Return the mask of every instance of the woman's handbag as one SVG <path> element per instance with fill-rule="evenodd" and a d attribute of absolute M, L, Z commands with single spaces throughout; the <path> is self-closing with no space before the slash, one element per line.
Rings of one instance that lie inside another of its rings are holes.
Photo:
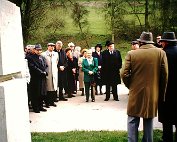
<path fill-rule="evenodd" d="M 92 75 L 92 78 L 90 82 L 90 85 L 94 87 L 95 85 L 96 87 L 96 84 L 95 75 Z"/>
<path fill-rule="evenodd" d="M 96 82 L 94 80 L 90 82 L 91 86 L 95 87 L 96 86 Z"/>

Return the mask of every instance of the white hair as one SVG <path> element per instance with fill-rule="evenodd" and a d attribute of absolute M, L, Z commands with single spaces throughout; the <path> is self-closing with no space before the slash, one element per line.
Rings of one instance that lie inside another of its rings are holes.
<path fill-rule="evenodd" d="M 68 47 L 73 46 L 75 46 L 73 42 L 69 42 L 71 43 L 68 43 Z"/>

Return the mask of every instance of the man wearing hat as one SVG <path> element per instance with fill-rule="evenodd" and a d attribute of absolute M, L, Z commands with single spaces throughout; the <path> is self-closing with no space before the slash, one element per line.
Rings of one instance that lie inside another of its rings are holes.
<path fill-rule="evenodd" d="M 160 40 L 163 49 L 166 53 L 168 61 L 168 71 L 169 71 L 167 88 L 166 91 L 165 98 L 161 98 L 159 101 L 159 111 L 158 109 L 159 121 L 162 123 L 163 127 L 163 142 L 173 142 L 173 126 L 174 124 L 177 130 L 177 91 L 176 87 L 177 79 L 177 40 L 174 32 L 164 32 L 162 37 Z M 177 142 L 177 133 L 175 133 L 176 139 Z"/>
<path fill-rule="evenodd" d="M 131 44 L 131 50 L 135 50 L 140 48 L 139 47 L 138 41 L 132 41 Z"/>
<path fill-rule="evenodd" d="M 121 83 L 121 81 L 119 71 L 122 66 L 122 60 L 120 52 L 114 48 L 114 43 L 110 41 L 111 42 L 107 42 L 107 48 L 104 52 L 103 50 L 102 59 L 102 70 L 101 75 L 103 84 L 107 85 L 106 86 L 106 97 L 104 101 L 108 101 L 110 98 L 110 89 L 112 88 L 113 99 L 116 101 L 119 101 L 117 87 L 117 85 Z"/>
<path fill-rule="evenodd" d="M 40 113 L 40 111 L 47 111 L 47 110 L 43 108 L 43 100 L 45 99 L 46 93 L 46 77 L 48 74 L 46 68 L 47 70 L 47 65 L 45 61 L 44 57 L 41 56 L 42 50 L 42 48 L 40 44 L 36 44 L 33 50 L 34 50 L 34 53 L 27 57 L 30 74 L 31 75 L 30 86 L 31 102 L 33 110 L 36 113 Z"/>
<path fill-rule="evenodd" d="M 159 48 L 162 48 L 161 41 L 160 43 L 161 36 L 159 34 L 156 38 L 156 43 L 154 45 Z"/>
<path fill-rule="evenodd" d="M 55 107 L 57 105 L 53 102 L 57 102 L 57 97 L 58 81 L 58 68 L 57 66 L 59 58 L 57 53 L 53 51 L 55 46 L 55 44 L 53 43 L 48 43 L 47 46 L 47 51 L 43 52 L 42 54 L 43 56 L 46 60 L 48 66 L 47 69 L 48 74 L 47 81 L 47 98 L 46 107 L 53 106 Z"/>
<path fill-rule="evenodd" d="M 142 32 L 140 38 L 136 40 L 139 42 L 140 48 L 137 50 L 132 50 L 128 52 L 126 56 L 124 65 L 121 72 L 121 76 L 124 83 L 129 90 L 129 97 L 127 109 L 128 121 L 127 126 L 128 124 L 128 142 L 138 142 L 138 129 L 140 121 L 140 118 L 143 118 L 143 127 L 144 133 L 143 138 L 143 142 L 153 142 L 153 118 L 157 116 L 158 99 L 159 97 L 164 98 L 168 77 L 168 68 L 166 55 L 164 51 L 154 46 L 153 37 L 151 32 Z"/>

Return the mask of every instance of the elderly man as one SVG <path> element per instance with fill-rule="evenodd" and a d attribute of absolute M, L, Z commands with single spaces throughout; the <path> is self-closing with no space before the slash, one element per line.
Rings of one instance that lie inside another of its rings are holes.
<path fill-rule="evenodd" d="M 138 130 L 140 119 L 140 117 L 143 118 L 143 130 L 144 128 L 143 142 L 153 142 L 153 118 L 156 117 L 157 113 L 158 102 L 158 98 L 164 98 L 168 77 L 168 68 L 166 55 L 164 51 L 154 46 L 153 37 L 151 32 L 143 32 L 138 40 L 141 47 L 137 50 L 132 50 L 127 53 L 124 66 L 122 69 L 121 74 L 122 79 L 125 84 L 129 89 L 129 97 L 127 109 L 128 119 L 128 142 L 138 142 Z"/>
<path fill-rule="evenodd" d="M 40 113 L 40 111 L 47 111 L 47 110 L 43 108 L 43 100 L 45 99 L 46 93 L 46 76 L 48 75 L 47 70 L 47 65 L 45 60 L 44 57 L 41 56 L 42 50 L 42 48 L 40 44 L 36 44 L 33 50 L 33 54 L 27 57 L 29 69 L 31 77 L 30 82 L 30 86 L 31 102 L 33 110 L 36 113 Z"/>
<path fill-rule="evenodd" d="M 60 41 L 57 41 L 56 43 L 55 50 L 58 54 L 59 58 L 58 65 L 58 79 L 59 95 L 59 101 L 66 101 L 68 100 L 64 97 L 63 92 L 63 88 L 65 91 L 66 94 L 67 92 L 67 86 L 66 77 L 67 79 L 66 74 L 66 70 L 64 69 L 68 66 L 67 63 L 67 59 L 65 51 L 62 49 L 63 45 L 64 44 Z"/>
<path fill-rule="evenodd" d="M 112 86 L 112 91 L 113 97 L 115 101 L 119 101 L 117 89 L 117 85 L 121 83 L 121 81 L 119 71 L 122 66 L 122 60 L 120 52 L 121 51 L 115 50 L 113 42 L 107 42 L 107 45 L 106 45 L 108 49 L 104 50 L 102 54 L 102 72 L 101 72 L 103 84 L 107 85 L 106 86 L 106 97 L 104 101 L 108 101 L 110 98 L 110 89 Z"/>
<path fill-rule="evenodd" d="M 43 52 L 42 54 L 46 60 L 47 66 L 48 64 L 47 70 L 48 74 L 46 82 L 47 82 L 47 94 L 46 107 L 52 106 L 56 107 L 56 104 L 53 102 L 57 101 L 57 96 L 58 80 L 58 70 L 57 66 L 59 58 L 58 59 L 58 55 L 57 53 L 53 51 L 55 46 L 55 44 L 53 43 L 48 43 L 47 46 L 47 51 Z"/>

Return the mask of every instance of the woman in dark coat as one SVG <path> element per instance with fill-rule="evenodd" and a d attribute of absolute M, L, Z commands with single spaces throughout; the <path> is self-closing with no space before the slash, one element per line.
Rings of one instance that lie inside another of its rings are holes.
<path fill-rule="evenodd" d="M 174 32 L 164 32 L 164 33 L 161 40 L 160 41 L 162 45 L 163 49 L 166 53 L 168 62 L 168 71 L 169 73 L 168 78 L 168 82 L 166 91 L 165 98 L 160 98 L 159 101 L 159 108 L 158 110 L 159 120 L 163 125 L 163 142 L 173 142 L 173 126 L 174 124 L 177 130 L 177 88 L 176 82 L 177 84 L 177 44 L 177 40 L 175 36 Z M 175 133 L 176 139 L 177 142 L 177 133 Z"/>
<path fill-rule="evenodd" d="M 95 88 L 96 92 L 95 90 L 95 95 L 99 94 L 98 93 L 98 85 L 100 90 L 100 95 L 104 94 L 102 92 L 102 85 L 101 76 L 101 72 L 102 68 L 101 70 L 102 66 L 102 54 L 101 49 L 102 51 L 102 45 L 101 44 L 97 44 L 95 47 L 95 52 L 92 53 L 92 55 L 93 57 L 98 59 L 98 70 L 95 76 L 96 85 Z"/>
<path fill-rule="evenodd" d="M 72 94 L 75 90 L 75 80 L 77 79 L 75 79 L 77 71 L 78 63 L 78 62 L 77 58 L 72 55 L 72 53 L 71 48 L 66 48 L 65 53 L 66 51 L 67 61 L 68 66 L 66 68 L 67 78 L 66 82 L 67 80 L 68 88 L 68 96 L 69 98 L 74 97 L 76 97 Z"/>
<path fill-rule="evenodd" d="M 102 80 L 104 85 L 105 83 L 106 87 L 106 96 L 105 101 L 108 101 L 110 98 L 110 87 L 112 87 L 112 89 L 113 97 L 115 101 L 119 101 L 117 91 L 117 85 L 121 83 L 120 75 L 120 71 L 119 71 L 122 66 L 122 60 L 121 55 L 119 51 L 114 49 L 114 43 L 112 42 L 107 42 L 107 47 L 109 48 L 102 52 Z"/>

